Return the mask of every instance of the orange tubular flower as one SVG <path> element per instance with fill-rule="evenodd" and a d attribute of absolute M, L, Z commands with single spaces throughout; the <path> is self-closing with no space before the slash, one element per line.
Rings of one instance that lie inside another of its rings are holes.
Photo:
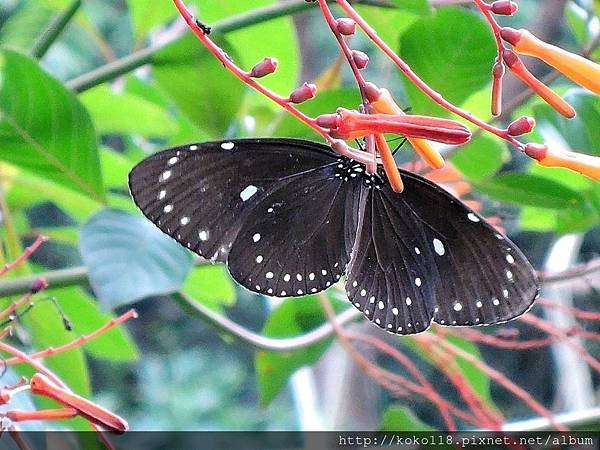
<path fill-rule="evenodd" d="M 525 148 L 525 153 L 532 158 L 537 160 L 540 165 L 551 167 L 564 167 L 582 174 L 597 181 L 600 181 L 600 158 L 575 152 L 561 151 L 547 147 L 549 146 L 538 144 L 528 144 Z"/>
<path fill-rule="evenodd" d="M 425 116 L 411 115 L 367 114 L 360 113 L 356 111 L 340 108 L 334 116 L 329 115 L 319 116 L 316 121 L 319 125 L 329 128 L 338 137 L 345 139 L 354 139 L 377 133 L 392 133 L 431 140 L 452 145 L 464 144 L 470 140 L 471 134 L 468 128 L 458 122 L 451 120 Z"/>
<path fill-rule="evenodd" d="M 78 395 L 68 391 L 58 386 L 47 377 L 39 372 L 31 376 L 30 387 L 32 393 L 53 399 L 70 409 L 76 410 L 78 414 L 84 417 L 92 422 L 117 433 L 123 433 L 129 429 L 128 425 L 125 420 L 105 409 Z"/>
<path fill-rule="evenodd" d="M 568 118 L 573 118 L 577 115 L 574 108 L 560 96 L 534 76 L 525 66 L 518 56 L 513 51 L 506 51 L 504 54 L 504 60 L 506 64 L 512 72 L 542 98 L 559 113 Z"/>
<path fill-rule="evenodd" d="M 400 193 L 405 189 L 398 169 L 395 162 L 393 155 L 383 134 L 374 134 L 378 150 L 381 156 L 381 159 L 387 176 L 393 191 L 397 193 Z"/>
<path fill-rule="evenodd" d="M 600 65 L 581 56 L 566 51 L 560 48 L 542 41 L 525 29 L 516 30 L 512 28 L 502 28 L 501 37 L 511 44 L 515 52 L 521 54 L 535 57 L 547 63 L 576 83 L 600 95 Z"/>
<path fill-rule="evenodd" d="M 443 158 L 437 150 L 435 150 L 427 140 L 407 136 L 407 138 L 410 143 L 419 156 L 431 167 L 435 169 L 443 168 L 445 163 Z M 387 89 L 378 89 L 375 95 L 377 98 L 372 100 L 370 104 L 374 111 L 381 114 L 400 115 L 405 115 L 404 111 L 398 106 Z"/>

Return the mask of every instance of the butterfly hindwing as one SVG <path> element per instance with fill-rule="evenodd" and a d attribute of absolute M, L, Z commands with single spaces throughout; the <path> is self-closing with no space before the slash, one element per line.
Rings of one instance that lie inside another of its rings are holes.
<path fill-rule="evenodd" d="M 394 193 L 386 182 L 368 191 L 362 225 L 358 233 L 346 287 L 350 299 L 369 319 L 388 331 L 401 334 L 409 334 L 425 330 L 432 320 L 443 325 L 479 325 L 496 323 L 512 319 L 526 311 L 537 297 L 538 287 L 534 270 L 517 247 L 461 202 L 436 185 L 414 174 L 402 171 L 406 190 L 400 194 Z"/>
<path fill-rule="evenodd" d="M 290 139 L 244 139 L 198 144 L 166 150 L 143 160 L 130 174 L 130 190 L 136 202 L 145 215 L 163 231 L 194 252 L 214 261 L 227 261 L 231 274 L 240 284 L 254 291 L 275 296 L 289 296 L 320 291 L 337 281 L 344 271 L 354 239 L 360 183 L 352 178 L 353 187 L 342 187 L 343 179 L 337 175 L 341 159 L 326 146 L 310 142 Z"/>

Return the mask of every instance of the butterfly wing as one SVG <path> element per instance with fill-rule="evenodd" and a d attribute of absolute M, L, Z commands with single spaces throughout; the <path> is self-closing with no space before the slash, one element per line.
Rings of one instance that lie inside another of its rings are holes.
<path fill-rule="evenodd" d="M 369 319 L 390 332 L 401 334 L 411 334 L 426 330 L 433 321 L 443 325 L 480 325 L 497 323 L 509 320 L 527 311 L 537 296 L 538 288 L 535 272 L 525 257 L 513 243 L 494 229 L 476 213 L 438 186 L 419 176 L 403 171 L 405 189 L 402 194 L 393 193 L 388 183 L 379 184 L 379 188 L 364 189 L 360 223 L 346 286 L 349 298 Z"/>
<path fill-rule="evenodd" d="M 146 159 L 131 171 L 129 183 L 133 198 L 144 214 L 164 232 L 198 254 L 216 261 L 227 261 L 232 276 L 241 284 L 251 290 L 271 295 L 288 296 L 320 291 L 339 279 L 348 262 L 356 228 L 355 218 L 360 190 L 360 182 L 335 176 L 343 161 L 326 146 L 310 142 L 288 139 L 247 139 L 197 144 L 165 150 Z"/>

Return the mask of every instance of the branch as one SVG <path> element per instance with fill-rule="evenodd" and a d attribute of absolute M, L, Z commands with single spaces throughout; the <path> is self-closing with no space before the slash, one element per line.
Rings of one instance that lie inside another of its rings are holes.
<path fill-rule="evenodd" d="M 33 47 L 31 52 L 34 57 L 41 59 L 67 26 L 80 8 L 82 4 L 82 0 L 75 0 L 66 9 L 55 17 L 44 31 L 39 35 L 38 39 L 34 42 Z"/>
<path fill-rule="evenodd" d="M 75 92 L 82 92 L 103 83 L 119 77 L 152 62 L 154 55 L 166 46 L 182 38 L 178 37 L 159 46 L 143 49 L 70 80 L 65 84 Z M 249 11 L 239 15 L 223 19 L 211 25 L 213 32 L 224 34 L 284 16 L 298 13 L 315 6 L 303 0 L 293 0 L 285 3 L 276 3 L 270 6 Z M 384 8 L 393 8 L 388 2 L 380 0 L 357 0 L 356 3 Z"/>

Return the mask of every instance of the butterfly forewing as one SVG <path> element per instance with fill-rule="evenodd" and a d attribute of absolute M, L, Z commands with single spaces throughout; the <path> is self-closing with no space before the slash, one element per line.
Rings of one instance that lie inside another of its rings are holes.
<path fill-rule="evenodd" d="M 346 267 L 356 231 L 356 210 L 360 193 L 359 177 L 339 177 L 341 159 L 327 147 L 309 142 L 289 139 L 248 139 L 197 144 L 163 151 L 143 161 L 130 173 L 130 190 L 136 202 L 145 215 L 163 231 L 198 254 L 216 261 L 227 261 L 232 275 L 240 284 L 254 291 L 275 296 L 290 296 L 321 291 L 339 279 Z"/>
<path fill-rule="evenodd" d="M 229 255 L 228 265 L 234 279 L 254 291 L 274 296 L 296 296 L 318 292 L 338 281 L 344 273 L 355 236 L 346 230 L 356 230 L 355 219 L 360 197 L 360 180 L 343 179 L 334 175 L 339 172 L 336 165 L 327 165 L 306 176 L 290 180 L 257 204 L 244 223 Z"/>
<path fill-rule="evenodd" d="M 405 191 L 399 195 L 392 192 L 387 183 L 382 183 L 368 192 L 362 226 L 358 234 L 349 271 L 346 288 L 351 301 L 378 325 L 392 332 L 407 334 L 425 330 L 432 319 L 443 325 L 483 325 L 509 320 L 525 312 L 537 297 L 538 287 L 533 269 L 517 247 L 461 202 L 436 185 L 414 174 L 403 172 Z M 380 270 L 378 277 L 371 274 L 372 270 Z M 373 302 L 364 303 L 365 297 Z"/>

